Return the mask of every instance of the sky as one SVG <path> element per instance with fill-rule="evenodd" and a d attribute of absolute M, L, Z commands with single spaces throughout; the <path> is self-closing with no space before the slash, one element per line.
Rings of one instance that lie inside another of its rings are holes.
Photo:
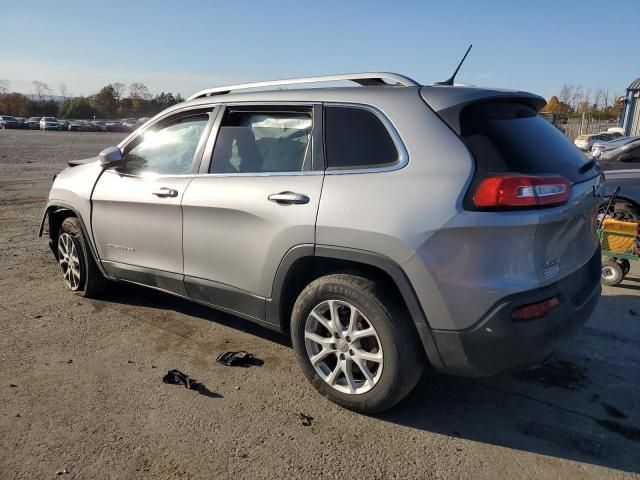
<path fill-rule="evenodd" d="M 426 84 L 448 78 L 469 44 L 474 46 L 457 78 L 457 82 L 530 91 L 548 97 L 558 93 L 563 84 L 569 83 L 595 89 L 601 86 L 621 95 L 632 80 L 640 76 L 640 0 L 469 1 L 383 1 L 248 1 L 136 0 L 80 1 L 0 0 L 0 78 L 10 81 L 11 90 L 32 94 L 34 79 L 47 83 L 55 95 L 64 83 L 71 95 L 90 95 L 111 82 L 144 82 L 152 93 L 169 91 L 187 96 L 201 89 L 228 84 L 283 78 L 364 71 L 388 71 L 401 73 Z"/>

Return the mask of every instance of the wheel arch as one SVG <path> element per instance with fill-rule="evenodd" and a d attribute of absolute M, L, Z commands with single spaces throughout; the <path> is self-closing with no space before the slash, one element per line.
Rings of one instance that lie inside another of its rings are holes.
<path fill-rule="evenodd" d="M 49 237 L 49 245 L 55 257 L 57 258 L 56 240 L 60 228 L 64 220 L 69 217 L 73 217 L 77 218 L 80 224 L 83 234 L 92 256 L 101 273 L 106 277 L 106 273 L 103 268 L 89 232 L 82 216 L 76 208 L 64 201 L 50 201 L 45 208 L 39 231 L 39 237 L 42 237 L 45 231 L 45 222 L 48 226 L 47 230 Z"/>
<path fill-rule="evenodd" d="M 406 309 L 421 340 L 430 362 L 435 366 L 442 363 L 435 344 L 428 321 L 409 280 L 400 266 L 390 258 L 373 252 L 341 247 L 314 245 L 309 244 L 296 246 L 289 250 L 279 265 L 274 281 L 271 298 L 267 300 L 266 311 L 266 321 L 275 325 L 283 332 L 288 333 L 293 305 L 298 295 L 311 281 L 328 274 L 341 272 L 345 273 L 354 272 L 386 283 L 384 288 L 391 288 L 402 305 Z"/>

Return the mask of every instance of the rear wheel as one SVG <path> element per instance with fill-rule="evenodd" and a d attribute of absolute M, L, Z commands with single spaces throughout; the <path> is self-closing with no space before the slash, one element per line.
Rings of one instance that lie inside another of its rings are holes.
<path fill-rule="evenodd" d="M 394 301 L 383 297 L 376 282 L 355 275 L 335 274 L 319 278 L 307 286 L 299 296 L 293 308 L 291 327 L 292 339 L 298 361 L 305 375 L 319 392 L 334 402 L 346 408 L 364 413 L 374 413 L 388 409 L 407 395 L 417 383 L 423 370 L 423 356 L 409 320 L 401 308 L 395 306 Z"/>
<path fill-rule="evenodd" d="M 75 293 L 82 296 L 91 297 L 97 296 L 106 289 L 106 280 L 102 275 L 95 262 L 83 234 L 79 220 L 74 217 L 68 217 L 62 222 L 57 240 L 57 258 L 63 274 L 63 280 L 66 286 Z"/>
<path fill-rule="evenodd" d="M 619 284 L 624 278 L 624 274 L 621 266 L 614 259 L 608 258 L 603 260 L 602 264 L 601 277 L 602 281 L 605 285 L 614 286 Z"/>

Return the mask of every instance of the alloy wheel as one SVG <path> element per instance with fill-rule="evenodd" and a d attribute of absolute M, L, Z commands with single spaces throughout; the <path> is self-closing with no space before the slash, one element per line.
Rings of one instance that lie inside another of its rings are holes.
<path fill-rule="evenodd" d="M 328 300 L 322 302 L 312 309 L 305 323 L 304 337 L 307 355 L 317 374 L 328 384 L 337 391 L 348 394 L 362 394 L 372 389 L 380 379 L 383 366 L 383 354 L 381 342 L 375 329 L 363 313 L 351 304 L 342 300 Z"/>
<path fill-rule="evenodd" d="M 66 285 L 73 291 L 77 291 L 80 286 L 81 276 L 81 271 L 78 253 L 74 239 L 70 234 L 64 232 L 59 235 L 58 244 L 58 258 L 63 274 L 63 278 Z"/>

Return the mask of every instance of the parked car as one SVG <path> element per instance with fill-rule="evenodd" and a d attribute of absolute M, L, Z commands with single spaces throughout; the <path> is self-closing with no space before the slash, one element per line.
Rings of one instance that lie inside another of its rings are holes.
<path fill-rule="evenodd" d="M 69 126 L 69 121 L 65 120 L 58 120 L 59 128 L 59 130 L 62 130 L 67 131 Z"/>
<path fill-rule="evenodd" d="M 88 131 L 87 122 L 86 122 L 79 120 L 70 120 L 68 124 L 67 129 L 69 131 Z"/>
<path fill-rule="evenodd" d="M 39 129 L 40 127 L 40 123 L 41 117 L 29 117 L 25 123 L 25 127 L 29 129 Z"/>
<path fill-rule="evenodd" d="M 95 120 L 90 122 L 93 126 L 95 131 L 107 132 L 106 126 L 106 122 L 104 121 Z"/>
<path fill-rule="evenodd" d="M 603 163 L 617 162 L 636 163 L 640 163 L 640 139 L 637 139 L 630 142 L 625 143 L 613 149 L 603 151 L 599 157 L 599 161 Z"/>
<path fill-rule="evenodd" d="M 0 128 L 3 129 L 15 129 L 20 128 L 19 122 L 17 121 L 15 117 L 6 115 L 0 115 Z"/>
<path fill-rule="evenodd" d="M 605 151 L 609 151 L 614 150 L 628 143 L 630 143 L 640 139 L 640 136 L 625 136 L 606 142 L 598 142 L 594 143 L 591 150 L 591 154 L 592 158 L 599 158 L 601 154 Z"/>
<path fill-rule="evenodd" d="M 18 128 L 23 129 L 28 127 L 26 127 L 26 123 L 27 119 L 24 117 L 15 117 L 15 118 L 18 123 Z"/>
<path fill-rule="evenodd" d="M 595 142 L 607 142 L 613 140 L 617 136 L 611 133 L 602 132 L 604 133 L 592 134 L 586 134 L 580 135 L 576 138 L 574 142 L 575 146 L 584 151 L 589 151 Z"/>
<path fill-rule="evenodd" d="M 141 284 L 202 303 L 289 334 L 301 369 L 316 389 L 336 403 L 361 412 L 377 412 L 391 407 L 414 388 L 427 361 L 438 371 L 455 375 L 488 376 L 541 364 L 588 319 L 599 299 L 601 257 L 595 222 L 603 180 L 598 163 L 586 159 L 561 132 L 536 114 L 546 100 L 530 93 L 459 86 L 423 86 L 403 75 L 366 73 L 280 81 L 207 89 L 159 114 L 145 126 L 95 158 L 73 162 L 54 179 L 43 219 L 66 286 L 80 295 L 95 297 L 106 287 L 105 279 Z M 282 84 L 347 81 L 362 85 L 354 88 L 279 89 Z"/>
<path fill-rule="evenodd" d="M 60 125 L 58 121 L 55 117 L 42 117 L 39 124 L 41 130 L 58 130 L 60 129 Z"/>
<path fill-rule="evenodd" d="M 105 122 L 105 130 L 109 132 L 126 132 L 127 130 L 121 122 L 113 120 Z"/>
<path fill-rule="evenodd" d="M 130 131 L 132 131 L 136 129 L 138 125 L 138 120 L 134 118 L 130 118 L 126 119 L 122 119 L 121 122 L 124 127 Z"/>
<path fill-rule="evenodd" d="M 605 198 L 601 206 L 601 213 L 606 212 L 608 201 L 606 198 L 611 196 L 617 187 L 621 187 L 614 204 L 609 213 L 611 217 L 617 220 L 628 221 L 640 221 L 640 162 L 635 169 L 613 170 L 607 170 L 605 175 L 606 179 L 604 194 Z"/>

